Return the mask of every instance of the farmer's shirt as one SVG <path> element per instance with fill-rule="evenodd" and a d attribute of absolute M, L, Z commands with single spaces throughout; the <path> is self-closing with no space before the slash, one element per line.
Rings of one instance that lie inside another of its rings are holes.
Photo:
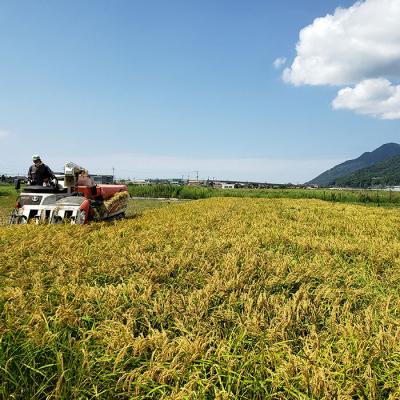
<path fill-rule="evenodd" d="M 39 185 L 43 185 L 44 181 L 47 179 L 53 178 L 54 174 L 50 168 L 49 168 L 46 164 L 42 163 L 36 166 L 35 164 L 34 164 L 30 166 L 28 173 L 28 178 L 31 180 L 33 184 Z"/>

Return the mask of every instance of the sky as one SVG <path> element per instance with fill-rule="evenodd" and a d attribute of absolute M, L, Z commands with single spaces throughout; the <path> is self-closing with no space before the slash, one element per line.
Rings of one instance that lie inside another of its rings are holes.
<path fill-rule="evenodd" d="M 193 177 L 283 183 L 303 183 L 340 162 L 354 158 L 385 143 L 400 141 L 400 0 L 367 0 L 360 2 L 345 0 L 319 0 L 243 1 L 235 0 L 105 1 L 6 1 L 0 0 L 0 173 L 26 173 L 33 154 L 38 154 L 54 171 L 61 171 L 65 162 L 73 161 L 95 173 L 111 174 L 114 168 L 116 177 L 136 179 L 151 178 Z"/>

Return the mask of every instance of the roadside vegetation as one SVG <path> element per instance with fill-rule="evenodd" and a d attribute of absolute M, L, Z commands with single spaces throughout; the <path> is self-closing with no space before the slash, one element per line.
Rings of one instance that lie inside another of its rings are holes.
<path fill-rule="evenodd" d="M 256 198 L 279 198 L 302 199 L 317 199 L 334 202 L 343 202 L 363 204 L 390 205 L 400 205 L 400 192 L 378 190 L 352 190 L 308 189 L 218 189 L 202 187 L 165 185 L 151 185 L 145 186 L 133 185 L 129 185 L 129 192 L 131 196 L 136 197 L 163 198 L 198 199 L 217 197 L 233 197 Z"/>
<path fill-rule="evenodd" d="M 324 202 L 318 200 L 213 198 L 145 210 L 138 217 L 109 224 L 99 223 L 86 226 L 26 225 L 0 228 L 0 398 L 61 399 L 103 398 L 138 399 L 320 399 L 395 399 L 400 397 L 400 217 L 396 209 Z"/>

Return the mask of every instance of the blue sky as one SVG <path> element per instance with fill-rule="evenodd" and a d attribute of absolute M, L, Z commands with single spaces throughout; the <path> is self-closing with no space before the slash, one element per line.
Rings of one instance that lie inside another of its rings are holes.
<path fill-rule="evenodd" d="M 349 8 L 355 1 L 316 0 L 271 2 L 263 1 L 183 1 L 24 1 L 0 3 L 0 145 L 0 171 L 12 173 L 28 170 L 31 154 L 38 153 L 56 171 L 67 161 L 75 161 L 95 172 L 110 173 L 114 166 L 117 176 L 134 178 L 194 176 L 197 169 L 202 178 L 236 179 L 275 182 L 305 182 L 336 163 L 355 157 L 386 142 L 399 142 L 399 119 L 384 119 L 346 109 L 333 109 L 331 104 L 339 89 L 328 84 L 316 86 L 305 81 L 297 86 L 282 79 L 282 69 L 273 68 L 275 58 L 286 57 L 289 68 L 296 55 L 296 47 L 301 29 L 313 23 L 315 18 L 334 13 L 337 7 Z"/>

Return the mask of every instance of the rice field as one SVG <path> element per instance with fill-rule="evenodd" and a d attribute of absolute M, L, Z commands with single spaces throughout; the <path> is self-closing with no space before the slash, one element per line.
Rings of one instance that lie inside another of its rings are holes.
<path fill-rule="evenodd" d="M 399 399 L 400 394 L 400 216 L 397 209 L 325 202 L 321 200 L 212 198 L 141 211 L 133 218 L 109 224 L 101 223 L 84 226 L 55 226 L 26 225 L 0 228 L 0 398 L 67 399 L 103 398 L 112 399 Z"/>

